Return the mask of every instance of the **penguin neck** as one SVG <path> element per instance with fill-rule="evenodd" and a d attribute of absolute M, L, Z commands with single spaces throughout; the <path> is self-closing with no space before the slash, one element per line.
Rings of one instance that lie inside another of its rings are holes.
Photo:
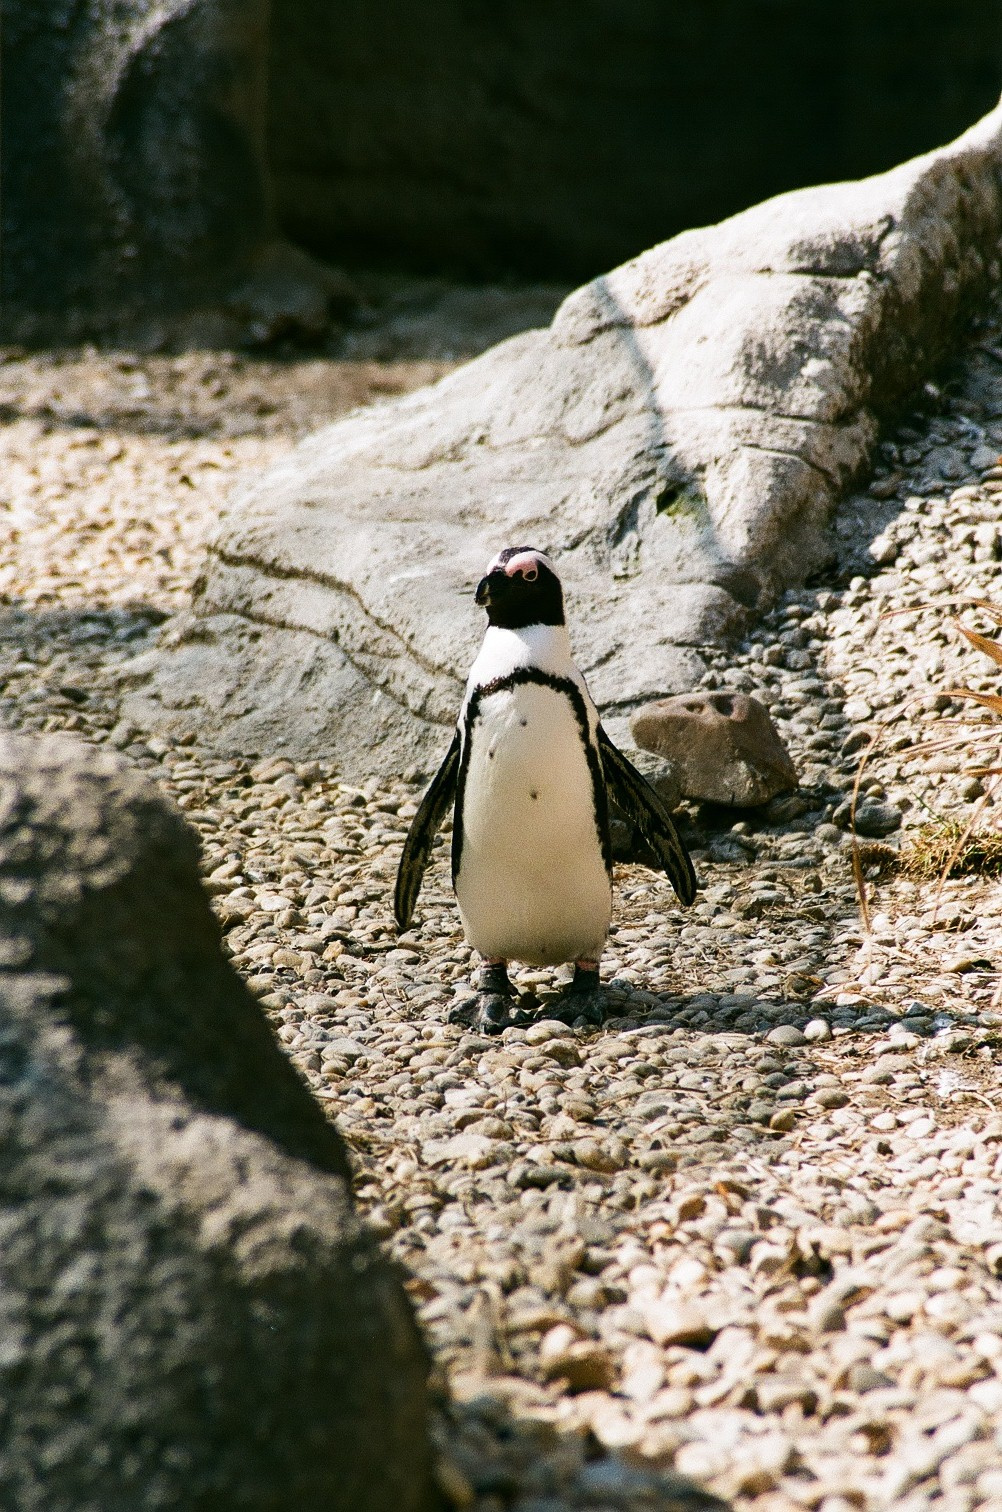
<path fill-rule="evenodd" d="M 569 636 L 565 625 L 535 624 L 516 629 L 489 625 L 471 674 L 471 683 L 481 684 L 506 675 L 518 668 L 532 666 L 559 676 L 578 676 L 572 660 Z"/>

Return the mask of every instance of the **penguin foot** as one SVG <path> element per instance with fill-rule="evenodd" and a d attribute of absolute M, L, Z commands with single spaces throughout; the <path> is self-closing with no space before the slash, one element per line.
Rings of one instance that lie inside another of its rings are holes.
<path fill-rule="evenodd" d="M 605 1023 L 606 1009 L 604 994 L 596 992 L 589 995 L 577 995 L 565 994 L 558 1000 L 559 1006 L 547 1012 L 547 1017 L 555 1019 L 572 1027 L 599 1027 Z"/>
<path fill-rule="evenodd" d="M 477 983 L 477 990 L 479 994 L 490 994 L 502 997 L 513 998 L 515 994 L 507 973 L 507 964 L 503 961 L 493 961 L 485 963 L 481 969 Z"/>
<path fill-rule="evenodd" d="M 571 1025 L 601 1026 L 605 1020 L 605 999 L 600 985 L 599 970 L 597 966 L 584 966 L 576 963 L 573 981 L 558 1000 L 559 1006 L 547 1015 Z"/>
<path fill-rule="evenodd" d="M 520 1006 L 522 1000 L 492 992 L 482 990 L 477 993 L 474 1026 L 482 1032 L 488 1034 L 498 1034 L 508 1027 L 526 1027 L 534 1021 L 533 1015 Z"/>
<path fill-rule="evenodd" d="M 459 1004 L 449 1016 L 449 1021 L 465 1024 L 488 1034 L 499 1034 L 507 1027 L 525 1027 L 533 1022 L 533 1014 L 528 1010 L 538 1006 L 538 1000 L 531 994 L 523 994 L 517 998 L 509 979 L 505 962 L 489 962 L 484 965 L 479 975 L 475 995 Z"/>

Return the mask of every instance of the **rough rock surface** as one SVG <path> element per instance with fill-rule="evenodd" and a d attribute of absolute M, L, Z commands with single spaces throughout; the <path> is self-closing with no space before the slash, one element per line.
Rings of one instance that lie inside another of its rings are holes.
<path fill-rule="evenodd" d="M 151 334 L 197 310 L 205 333 L 208 307 L 216 306 L 214 337 L 265 336 L 293 326 L 313 332 L 326 321 L 329 302 L 347 293 L 337 279 L 306 256 L 274 242 L 264 138 L 268 34 L 268 0 L 147 0 L 126 6 L 73 4 L 63 0 L 6 0 L 4 11 L 2 326 L 6 339 L 33 340 L 143 328 Z M 239 296 L 228 316 L 221 308 L 232 291 Z"/>
<path fill-rule="evenodd" d="M 674 766 L 684 797 L 741 807 L 762 805 L 780 793 L 797 785 L 796 769 L 764 705 L 749 695 L 727 691 L 697 691 L 644 705 L 631 719 L 631 729 L 639 747 L 666 758 Z"/>
<path fill-rule="evenodd" d="M 767 202 L 714 228 L 683 234 L 570 295 L 548 329 L 516 336 L 425 392 L 358 415 L 320 433 L 235 498 L 196 590 L 191 618 L 172 629 L 158 656 L 136 667 L 138 686 L 126 709 L 137 724 L 171 730 L 198 725 L 219 748 L 331 755 L 349 775 L 431 764 L 447 743 L 466 668 L 482 627 L 468 595 L 484 563 L 501 544 L 529 540 L 554 554 L 566 581 L 577 658 L 607 716 L 694 685 L 706 666 L 700 650 L 733 634 L 768 594 L 818 567 L 832 551 L 825 528 L 832 504 L 872 451 L 880 414 L 914 384 L 943 349 L 968 301 L 996 273 L 1002 214 L 1002 107 L 949 147 L 870 180 L 801 191 Z"/>
<path fill-rule="evenodd" d="M 223 957 L 217 925 L 197 879 L 198 843 L 177 812 L 121 760 L 61 737 L 38 741 L 7 735 L 0 740 L 0 1117 L 4 1132 L 0 1211 L 4 1238 L 0 1260 L 0 1380 L 5 1412 L 0 1501 L 20 1511 L 98 1506 L 111 1512 L 204 1507 L 394 1511 L 429 1506 L 424 1357 L 404 1294 L 352 1209 L 345 1147 L 276 1044 L 259 1008 Z"/>

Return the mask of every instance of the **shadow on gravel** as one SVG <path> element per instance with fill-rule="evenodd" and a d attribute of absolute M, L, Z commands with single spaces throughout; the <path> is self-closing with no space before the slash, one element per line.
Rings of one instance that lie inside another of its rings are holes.
<path fill-rule="evenodd" d="M 68 607 L 58 603 L 34 604 L 6 595 L 0 597 L 0 721 L 29 734 L 38 730 L 30 720 L 36 703 L 48 714 L 56 716 L 59 730 L 66 728 L 62 716 L 74 707 L 87 715 L 107 701 L 103 658 L 121 648 L 123 656 L 135 654 L 143 640 L 157 631 L 170 616 L 164 609 L 137 598 L 120 604 L 98 603 Z M 71 724 L 68 732 L 87 734 Z M 5 717 L 13 712 L 17 717 L 9 722 Z"/>
<path fill-rule="evenodd" d="M 607 1044 L 611 1068 L 628 1036 L 633 1076 L 644 1080 L 625 1089 L 622 1101 L 600 1107 L 589 1131 L 596 1139 L 616 1134 L 629 1124 L 633 1163 L 654 1180 L 688 1166 L 712 1164 L 735 1154 L 787 1149 L 809 1127 L 815 1136 L 839 1109 L 883 1105 L 883 1088 L 908 1062 L 941 1111 L 976 1087 L 985 1068 L 974 1056 L 977 1046 L 999 1038 L 977 1027 L 963 1010 L 934 1009 L 918 1001 L 904 1014 L 867 1002 L 849 1010 L 778 997 L 769 1004 L 769 1026 L 765 1035 L 726 1009 L 714 1010 L 703 993 L 680 998 L 678 1009 L 615 1017 L 581 1043 L 591 1069 L 601 1066 Z M 571 1190 L 579 1177 L 577 1147 L 571 1142 L 553 1145 L 554 1165 L 528 1166 L 517 1184 Z M 821 1012 L 837 1022 L 833 1036 Z M 645 1051 L 656 1058 L 656 1064 L 644 1065 Z M 650 1194 L 638 1188 L 638 1206 Z M 662 1067 L 675 1074 L 666 1084 Z"/>
<path fill-rule="evenodd" d="M 469 1491 L 475 1493 L 477 1508 L 487 1512 L 515 1505 L 530 1512 L 563 1512 L 567 1509 L 601 1509 L 607 1512 L 726 1512 L 730 1505 L 674 1470 L 661 1470 L 638 1453 L 630 1456 L 605 1448 L 590 1432 L 562 1431 L 554 1424 L 520 1415 L 513 1399 L 525 1393 L 526 1383 L 522 1378 L 493 1380 L 485 1378 L 482 1391 L 462 1401 L 447 1401 L 440 1410 L 437 1435 L 445 1466 L 441 1476 L 450 1506 L 469 1505 Z"/>
<path fill-rule="evenodd" d="M 23 640 L 27 634 L 31 639 L 74 643 L 79 640 L 94 640 L 111 638 L 134 639 L 163 623 L 169 616 L 162 608 L 137 600 L 119 605 L 96 604 L 85 607 L 66 608 L 59 605 L 29 605 L 8 601 L 0 603 L 0 638 Z"/>
<path fill-rule="evenodd" d="M 105 433 L 109 437 L 146 437 L 170 442 L 217 441 L 223 443 L 244 437 L 266 438 L 281 435 L 294 439 L 320 429 L 359 407 L 404 394 L 437 380 L 455 364 L 449 362 L 409 359 L 381 365 L 355 357 L 318 362 L 312 383 L 297 385 L 295 372 L 286 376 L 283 369 L 309 360 L 300 352 L 285 359 L 271 354 L 256 371 L 252 360 L 246 360 L 237 378 L 206 396 L 197 389 L 164 395 L 161 375 L 150 398 L 132 402 L 122 395 L 86 399 L 79 396 L 0 400 L 0 426 L 29 420 L 71 439 L 74 431 Z"/>

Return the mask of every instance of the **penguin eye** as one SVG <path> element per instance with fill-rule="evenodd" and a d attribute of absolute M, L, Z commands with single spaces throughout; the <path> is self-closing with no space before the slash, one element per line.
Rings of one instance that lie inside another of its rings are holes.
<path fill-rule="evenodd" d="M 526 582 L 534 582 L 538 577 L 538 569 L 534 567 L 524 569 L 522 574 Z"/>

